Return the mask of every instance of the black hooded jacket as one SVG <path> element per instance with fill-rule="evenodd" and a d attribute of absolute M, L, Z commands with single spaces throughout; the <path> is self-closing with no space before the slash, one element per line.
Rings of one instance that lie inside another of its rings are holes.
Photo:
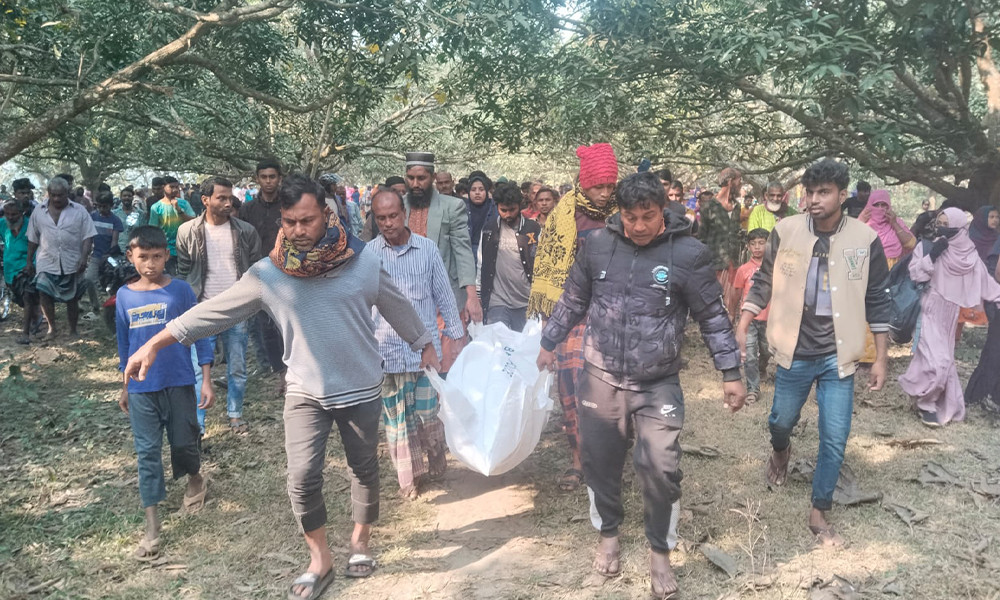
<path fill-rule="evenodd" d="M 589 365 L 598 369 L 609 383 L 626 389 L 641 390 L 679 371 L 681 347 L 688 313 L 699 323 L 703 338 L 713 358 L 716 369 L 724 371 L 724 381 L 740 379 L 740 353 L 729 317 L 722 302 L 722 291 L 712 268 L 712 256 L 707 247 L 690 235 L 690 224 L 687 219 L 665 209 L 665 231 L 646 246 L 637 246 L 625 236 L 620 214 L 610 217 L 605 229 L 592 234 L 577 256 L 566 283 L 563 293 L 543 331 L 541 346 L 551 352 L 575 325 L 587 318 L 584 340 L 584 358 Z"/>

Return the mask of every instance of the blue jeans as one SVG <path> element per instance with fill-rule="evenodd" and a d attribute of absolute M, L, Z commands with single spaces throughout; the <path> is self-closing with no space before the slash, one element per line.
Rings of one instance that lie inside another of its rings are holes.
<path fill-rule="evenodd" d="M 766 336 L 767 320 L 752 320 L 749 325 L 746 342 L 746 357 L 744 365 L 747 393 L 760 394 L 760 367 L 761 361 L 766 366 L 770 354 Z"/>
<path fill-rule="evenodd" d="M 242 417 L 247 378 L 246 367 L 246 354 L 249 336 L 249 321 L 244 321 L 217 335 L 209 338 L 211 344 L 214 348 L 217 339 L 221 341 L 227 369 L 227 413 L 229 418 L 234 419 Z M 195 349 L 192 345 L 192 361 L 196 376 L 196 389 L 199 396 L 203 382 L 201 368 L 198 363 Z M 198 408 L 197 415 L 200 430 L 204 435 L 206 410 Z"/>
<path fill-rule="evenodd" d="M 812 506 L 819 510 L 829 510 L 832 506 L 832 499 L 842 464 L 847 440 L 850 432 L 854 397 L 854 375 L 840 379 L 836 354 L 831 354 L 820 358 L 793 361 L 790 369 L 777 368 L 774 397 L 769 422 L 772 448 L 778 452 L 788 448 L 792 431 L 799 420 L 801 410 L 807 399 L 814 382 L 817 386 L 819 443 L 818 455 L 813 479 Z"/>
<path fill-rule="evenodd" d="M 144 508 L 156 505 L 166 497 L 166 491 L 162 460 L 162 437 L 165 429 L 169 441 L 173 478 L 178 480 L 181 476 L 198 474 L 200 470 L 200 456 L 198 446 L 198 430 L 195 414 L 195 392 L 191 386 L 171 387 L 155 392 L 129 394 L 129 416 L 137 456 L 140 497 Z"/>

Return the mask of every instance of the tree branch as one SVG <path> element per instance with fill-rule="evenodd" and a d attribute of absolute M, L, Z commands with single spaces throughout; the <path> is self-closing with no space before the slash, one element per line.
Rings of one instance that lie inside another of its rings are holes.
<path fill-rule="evenodd" d="M 61 87 L 72 87 L 76 85 L 76 81 L 68 79 L 55 79 L 35 77 L 25 76 L 13 74 L 4 74 L 0 73 L 0 82 L 8 82 L 33 85 Z"/>
<path fill-rule="evenodd" d="M 275 108 L 301 114 L 313 112 L 330 104 L 342 97 L 342 92 L 339 88 L 329 96 L 304 105 L 293 104 L 285 100 L 245 86 L 228 75 L 223 68 L 204 57 L 189 54 L 175 58 L 170 64 L 175 65 L 187 65 L 199 67 L 213 73 L 220 82 L 233 91 L 243 96 L 252 98 Z"/>
<path fill-rule="evenodd" d="M 167 12 L 193 19 L 200 23 L 219 25 L 230 25 L 251 20 L 266 20 L 278 15 L 290 8 L 294 4 L 294 0 L 267 0 L 253 4 L 237 7 L 224 12 L 214 12 L 204 13 L 168 2 L 160 2 L 156 0 L 149 0 L 150 7 L 163 12 Z"/>
<path fill-rule="evenodd" d="M 255 4 L 243 6 L 219 13 L 203 13 L 207 16 L 216 15 L 206 20 L 199 20 L 184 33 L 171 42 L 140 59 L 120 69 L 102 81 L 90 86 L 67 99 L 49 108 L 42 114 L 18 130 L 16 134 L 0 142 L 0 163 L 6 162 L 37 141 L 48 135 L 62 124 L 104 102 L 117 94 L 138 88 L 155 89 L 137 80 L 152 69 L 169 64 L 189 50 L 197 40 L 216 28 L 234 25 L 248 21 L 273 18 L 292 6 L 294 0 L 264 0 Z M 174 5 L 157 3 L 165 9 Z"/>
<path fill-rule="evenodd" d="M 332 0 L 308 0 L 338 10 L 356 10 L 360 12 L 365 12 L 377 14 L 389 14 L 389 11 L 356 3 L 343 3 Z M 447 20 L 444 16 L 438 15 L 443 19 Z"/>
<path fill-rule="evenodd" d="M 13 51 L 11 52 L 24 51 L 44 54 L 48 54 L 48 51 L 29 44 L 0 44 L 0 52 Z"/>
<path fill-rule="evenodd" d="M 943 116 L 951 120 L 956 120 L 956 115 L 953 114 L 950 106 L 939 98 L 933 95 L 914 80 L 910 74 L 900 67 L 896 67 L 893 71 L 901 83 L 914 94 L 917 100 L 932 108 Z"/>

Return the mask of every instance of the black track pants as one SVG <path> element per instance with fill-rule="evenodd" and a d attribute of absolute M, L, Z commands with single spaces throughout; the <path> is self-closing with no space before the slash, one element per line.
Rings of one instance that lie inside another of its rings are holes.
<path fill-rule="evenodd" d="M 600 519 L 601 536 L 616 537 L 624 516 L 621 496 L 622 476 L 627 449 L 627 433 L 629 420 L 634 419 L 635 440 L 633 463 L 643 496 L 645 532 L 652 549 L 658 552 L 668 552 L 675 543 L 670 524 L 676 525 L 675 504 L 681 496 L 680 484 L 682 476 L 679 466 L 681 451 L 679 436 L 684 420 L 683 397 L 677 375 L 666 378 L 643 391 L 633 391 L 616 387 L 595 376 L 588 364 L 578 384 L 580 436 L 583 471 Z"/>

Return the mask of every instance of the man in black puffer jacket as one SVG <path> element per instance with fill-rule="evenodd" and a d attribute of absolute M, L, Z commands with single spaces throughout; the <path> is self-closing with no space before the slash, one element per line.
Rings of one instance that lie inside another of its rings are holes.
<path fill-rule="evenodd" d="M 669 562 L 669 552 L 676 543 L 671 524 L 675 521 L 682 474 L 678 467 L 681 453 L 678 437 L 684 418 L 684 402 L 679 382 L 680 350 L 688 313 L 698 322 L 716 368 L 723 372 L 725 404 L 732 412 L 741 409 L 746 393 L 740 376 L 740 353 L 707 247 L 690 235 L 690 222 L 664 209 L 666 200 L 660 180 L 652 173 L 639 173 L 622 180 L 616 192 L 621 212 L 610 218 L 604 231 L 595 232 L 577 257 L 561 297 L 543 331 L 538 364 L 541 369 L 554 364 L 554 349 L 577 323 L 588 318 L 584 341 L 585 373 L 579 382 L 581 448 L 584 474 L 601 521 L 601 537 L 594 566 L 603 576 L 616 576 L 620 570 L 618 528 L 623 519 L 621 480 L 627 448 L 627 424 L 634 418 L 635 435 L 634 464 L 643 491 L 645 530 L 651 549 L 652 592 L 659 597 L 676 592 L 677 584 Z"/>

